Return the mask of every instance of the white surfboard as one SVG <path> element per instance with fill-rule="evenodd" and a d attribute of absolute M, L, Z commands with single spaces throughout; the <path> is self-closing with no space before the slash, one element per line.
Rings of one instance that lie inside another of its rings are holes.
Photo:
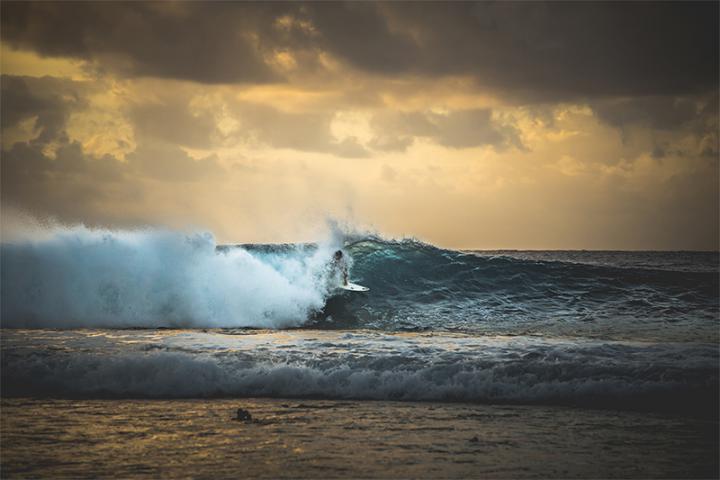
<path fill-rule="evenodd" d="M 340 288 L 347 291 L 358 292 L 365 292 L 369 291 L 369 288 L 353 283 L 350 282 L 346 285 L 340 285 Z"/>

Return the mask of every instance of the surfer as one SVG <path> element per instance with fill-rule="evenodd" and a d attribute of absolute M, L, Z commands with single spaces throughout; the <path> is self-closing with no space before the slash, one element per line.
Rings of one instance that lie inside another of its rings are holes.
<path fill-rule="evenodd" d="M 341 250 L 337 250 L 334 255 L 332 265 L 334 272 L 341 272 L 342 276 L 343 285 L 348 286 L 348 266 L 346 261 Z"/>

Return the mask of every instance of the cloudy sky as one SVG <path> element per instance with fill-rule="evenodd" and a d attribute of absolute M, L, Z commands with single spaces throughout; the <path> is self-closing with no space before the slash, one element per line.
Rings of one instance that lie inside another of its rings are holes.
<path fill-rule="evenodd" d="M 718 3 L 665 2 L 619 3 L 203 3 L 1 2 L 2 208 L 60 221 L 121 228 L 154 225 L 211 229 L 222 242 L 283 242 L 315 239 L 328 217 L 395 236 L 413 236 L 442 246 L 460 248 L 606 249 L 718 249 Z"/>

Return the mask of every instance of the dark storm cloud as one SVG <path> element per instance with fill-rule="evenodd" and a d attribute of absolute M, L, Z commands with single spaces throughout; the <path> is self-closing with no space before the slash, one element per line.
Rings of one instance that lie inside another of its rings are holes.
<path fill-rule="evenodd" d="M 415 112 L 403 113 L 387 112 L 376 115 L 370 123 L 375 135 L 370 144 L 374 149 L 389 151 L 403 151 L 411 145 L 416 137 L 428 138 L 443 146 L 454 148 L 467 148 L 483 146 L 491 146 L 498 150 L 510 147 L 524 148 L 516 128 L 497 124 L 492 118 L 492 109 L 472 109 L 454 111 L 444 115 L 431 112 Z"/>
<path fill-rule="evenodd" d="M 471 75 L 483 86 L 511 94 L 518 101 L 549 101 L 611 95 L 661 95 L 698 93 L 718 88 L 718 2 L 567 2 L 545 3 L 534 2 L 372 3 L 136 3 L 28 3 L 2 2 L 2 39 L 14 46 L 36 50 L 43 55 L 76 57 L 96 61 L 99 66 L 131 74 L 183 79 L 207 83 L 264 82 L 279 80 L 263 59 L 277 48 L 303 54 L 303 68 L 315 68 L 310 52 L 327 51 L 360 70 L 382 75 Z M 278 29 L 278 19 L 284 17 L 298 20 Z"/>
<path fill-rule="evenodd" d="M 655 145 L 651 153 L 654 158 L 662 158 L 670 154 L 685 157 L 701 156 L 716 160 L 718 155 L 717 145 L 719 122 L 717 109 L 718 95 L 717 93 L 705 96 L 682 97 L 658 96 L 599 100 L 591 103 L 591 107 L 599 120 L 619 130 L 627 142 L 632 127 L 649 129 L 657 134 L 678 133 L 695 138 L 696 146 L 681 148 L 659 144 Z"/>
<path fill-rule="evenodd" d="M 492 118 L 492 111 L 488 109 L 469 109 L 440 114 L 429 112 L 385 112 L 376 114 L 371 121 L 372 138 L 368 144 L 369 148 L 381 151 L 405 151 L 418 137 L 427 138 L 443 146 L 460 149 L 482 146 L 491 146 L 498 150 L 510 147 L 524 148 L 516 128 L 497 124 Z M 233 112 L 241 124 L 239 137 L 243 139 L 254 139 L 274 148 L 285 148 L 311 152 L 325 153 L 348 158 L 361 158 L 370 156 L 371 152 L 362 145 L 353 137 L 348 137 L 340 141 L 333 135 L 331 126 L 336 112 L 306 112 L 300 113 L 286 112 L 264 105 L 247 102 L 239 102 L 234 105 Z"/>
<path fill-rule="evenodd" d="M 472 110 L 462 110 L 452 112 L 446 116 L 434 116 L 435 122 L 439 129 L 439 133 L 435 138 L 442 145 L 454 148 L 465 148 L 486 145 L 491 145 L 499 149 L 511 145 L 522 147 L 517 130 L 511 127 L 505 127 L 495 124 L 492 119 L 492 111 L 488 109 L 476 109 Z"/>
<path fill-rule="evenodd" d="M 402 113 L 404 112 L 384 112 L 374 115 L 370 122 L 370 126 L 373 132 L 373 137 L 369 143 L 370 147 L 376 150 L 383 151 L 404 151 L 414 143 L 416 137 L 428 137 L 437 133 L 437 127 L 429 121 L 422 113 L 418 112 Z"/>
<path fill-rule="evenodd" d="M 35 118 L 36 137 L 3 148 L 0 158 L 0 197 L 4 206 L 18 207 L 39 215 L 50 215 L 64 221 L 101 222 L 107 218 L 102 204 L 137 200 L 143 191 L 140 185 L 141 179 L 153 179 L 165 182 L 192 182 L 223 173 L 222 168 L 213 155 L 199 160 L 192 159 L 168 137 L 168 131 L 159 128 L 151 129 L 141 136 L 138 147 L 122 161 L 111 155 L 95 156 L 87 154 L 79 142 L 70 140 L 66 131 L 68 119 L 72 113 L 81 111 L 87 104 L 85 97 L 90 87 L 84 83 L 47 77 L 35 78 L 3 75 L 1 91 L 3 130 L 27 119 Z M 185 133 L 196 130 L 197 126 L 181 119 L 179 123 Z M 46 150 L 52 146 L 53 156 Z"/>
<path fill-rule="evenodd" d="M 552 100 L 584 96 L 634 94 L 662 94 L 704 91 L 718 87 L 718 4 L 714 2 L 697 3 L 687 2 L 565 2 L 547 3 L 531 2 L 429 3 L 372 4 L 386 22 L 365 34 L 385 36 L 384 27 L 405 39 L 413 39 L 400 51 L 385 48 L 385 55 L 394 55 L 387 62 L 407 66 L 407 70 L 424 74 L 472 74 L 483 84 L 534 100 Z M 362 35 L 338 35 L 328 39 L 336 52 L 352 52 L 350 44 L 362 43 Z M 363 60 L 373 54 L 345 56 L 358 67 L 383 71 L 388 69 Z M 322 5 L 313 4 L 316 10 L 326 10 Z M 366 48 L 383 50 L 371 43 Z M 346 5 L 334 5 L 338 9 L 348 9 Z"/>
<path fill-rule="evenodd" d="M 307 9 L 303 10 L 322 37 L 322 47 L 362 69 L 380 73 L 402 73 L 414 70 L 419 61 L 419 45 L 409 36 L 400 32 L 393 32 L 379 5 L 374 3 L 349 2 L 341 3 L 309 4 Z M 452 4 L 445 8 L 453 8 Z"/>
<path fill-rule="evenodd" d="M 233 105 L 233 112 L 239 120 L 241 125 L 239 136 L 244 139 L 253 138 L 274 148 L 285 148 L 311 152 L 327 153 L 350 158 L 359 158 L 369 156 L 369 152 L 352 137 L 348 137 L 339 142 L 330 130 L 335 112 L 312 112 L 302 113 L 284 112 L 269 106 L 247 102 L 239 102 Z"/>
<path fill-rule="evenodd" d="M 14 126 L 25 119 L 36 118 L 35 125 L 37 136 L 26 143 L 39 151 L 52 142 L 61 145 L 59 152 L 65 154 L 54 161 L 53 168 L 76 170 L 87 161 L 80 145 L 69 140 L 66 131 L 68 119 L 72 113 L 79 113 L 89 104 L 85 97 L 97 89 L 86 83 L 48 77 L 39 78 L 3 75 L 1 92 L 3 129 Z M 168 171 L 168 178 L 188 178 L 204 169 L 214 170 L 208 163 L 211 157 L 200 163 L 187 156 L 180 146 L 204 148 L 211 146 L 213 136 L 216 132 L 214 119 L 208 113 L 192 113 L 186 98 L 173 102 L 134 105 L 129 111 L 139 145 L 123 168 L 156 174 L 160 168 Z M 18 147 L 11 156 L 9 162 L 22 152 L 38 160 L 29 150 Z M 160 166 L 148 167 L 144 164 L 155 162 Z M 78 157 L 78 163 L 74 164 L 71 160 L 73 156 Z M 168 158 L 177 158 L 174 164 Z M 107 161 L 115 157 L 102 157 Z"/>
<path fill-rule="evenodd" d="M 215 3 L 211 5 L 153 2 L 2 2 L 2 39 L 13 46 L 34 50 L 43 55 L 78 58 L 98 62 L 99 69 L 109 69 L 126 74 L 190 80 L 206 83 L 245 82 L 265 82 L 275 80 L 275 76 L 262 60 L 262 52 L 254 42 L 255 24 L 272 23 L 274 6 L 270 5 L 238 5 Z"/>
<path fill-rule="evenodd" d="M 180 148 L 171 144 L 151 143 L 139 145 L 136 150 L 127 156 L 128 168 L 132 173 L 150 177 L 164 181 L 183 181 L 187 182 L 205 179 L 222 173 L 223 169 L 218 165 L 216 155 L 211 155 L 196 161 Z"/>
<path fill-rule="evenodd" d="M 109 156 L 90 159 L 83 153 L 82 148 L 78 143 L 69 143 L 62 146 L 57 150 L 55 159 L 43 154 L 41 145 L 25 142 L 17 142 L 10 149 L 2 151 L 1 192 L 2 204 L 6 206 L 20 206 L 24 209 L 36 214 L 54 216 L 60 219 L 71 221 L 82 221 L 96 217 L 93 213 L 95 203 L 107 198 L 111 191 L 109 185 L 123 180 L 124 174 L 121 164 L 115 159 Z"/>
<path fill-rule="evenodd" d="M 198 113 L 192 112 L 186 98 L 181 102 L 148 103 L 134 106 L 130 111 L 130 115 L 137 137 L 156 139 L 169 143 L 194 148 L 211 148 L 213 136 L 217 135 L 216 122 L 212 115 L 206 112 Z"/>
<path fill-rule="evenodd" d="M 36 118 L 34 126 L 41 133 L 36 141 L 45 142 L 52 140 L 64 133 L 64 129 L 68 116 L 72 110 L 86 104 L 81 93 L 82 88 L 77 82 L 49 77 L 38 78 L 3 75 L 0 79 L 1 86 L 0 93 L 1 106 L 0 111 L 1 122 L 3 130 L 12 127 L 25 120 L 32 118 Z"/>
<path fill-rule="evenodd" d="M 595 103 L 591 106 L 599 119 L 613 126 L 620 127 L 631 125 L 640 125 L 663 130 L 672 130 L 682 127 L 695 120 L 699 119 L 704 115 L 694 99 L 669 97 L 659 97 L 648 97 L 628 98 Z"/>
<path fill-rule="evenodd" d="M 110 200 L 115 201 L 136 200 L 141 191 L 137 183 L 140 178 L 158 179 L 165 182 L 188 182 L 197 181 L 222 172 L 214 156 L 199 160 L 192 159 L 180 148 L 163 144 L 141 145 L 122 162 L 110 155 L 96 157 L 87 155 L 78 142 L 66 142 L 58 148 L 53 158 L 43 152 L 42 145 L 35 142 L 17 142 L 11 148 L 2 151 L 1 190 L 2 204 L 12 206 L 20 206 L 34 213 L 51 215 L 63 220 L 76 221 L 95 217 L 91 213 L 98 202 Z"/>

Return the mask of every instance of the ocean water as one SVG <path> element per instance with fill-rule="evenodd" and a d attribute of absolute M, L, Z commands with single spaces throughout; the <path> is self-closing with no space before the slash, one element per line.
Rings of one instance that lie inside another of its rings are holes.
<path fill-rule="evenodd" d="M 679 447 L 670 440 L 681 431 L 690 435 L 706 475 L 716 464 L 719 373 L 720 319 L 718 252 L 455 251 L 412 240 L 390 240 L 375 236 L 334 236 L 319 244 L 250 245 L 217 245 L 211 234 L 186 234 L 157 230 L 117 232 L 72 228 L 53 231 L 41 238 L 2 243 L 2 291 L 1 388 L 6 413 L 21 404 L 25 409 L 48 408 L 44 401 L 118 402 L 126 400 L 169 403 L 182 399 L 222 402 L 262 398 L 361 402 L 362 407 L 400 402 L 409 408 L 418 401 L 478 408 L 514 407 L 631 413 L 657 427 L 659 414 L 670 425 L 683 425 L 665 431 L 668 452 Z M 350 279 L 370 288 L 368 293 L 341 292 L 332 285 L 330 259 L 336 248 L 343 248 L 350 259 Z M 654 465 L 628 476 L 680 474 Z M 616 431 L 594 427 L 598 447 Z M 15 435 L 14 423 L 3 423 L 4 437 Z M 587 472 L 569 469 L 583 477 Z"/>
<path fill-rule="evenodd" d="M 351 478 L 654 478 L 712 478 L 717 476 L 717 424 L 700 419 L 621 411 L 535 406 L 506 406 L 454 403 L 256 399 L 193 399 L 163 400 L 131 399 L 3 399 L 1 423 L 3 437 L 2 478 Z M 254 417 L 252 422 L 236 422 L 230 418 L 238 406 L 250 410 Z"/>

